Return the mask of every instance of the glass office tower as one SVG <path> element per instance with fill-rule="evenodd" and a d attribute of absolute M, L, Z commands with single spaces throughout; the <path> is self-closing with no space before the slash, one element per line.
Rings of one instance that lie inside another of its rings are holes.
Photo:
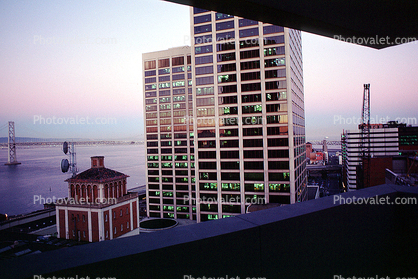
<path fill-rule="evenodd" d="M 227 217 L 244 213 L 251 203 L 271 203 L 288 204 L 306 200 L 307 196 L 306 183 L 306 170 L 304 103 L 301 44 L 301 32 L 294 30 L 260 22 L 197 8 L 191 8 L 193 91 L 196 167 L 196 188 L 197 220 L 202 221 Z"/>
<path fill-rule="evenodd" d="M 146 136 L 145 138 L 147 161 L 147 213 L 149 217 L 188 219 L 193 219 L 193 213 L 196 209 L 188 199 L 194 191 L 194 167 L 193 126 L 188 124 L 188 120 L 193 115 L 192 90 L 191 54 L 189 46 L 167 49 L 166 50 L 143 54 L 144 102 L 144 112 Z"/>
<path fill-rule="evenodd" d="M 296 30 L 191 7 L 191 27 L 192 47 L 170 49 L 166 51 L 143 54 L 147 157 L 147 188 L 148 216 L 155 217 L 187 218 L 202 221 L 228 217 L 245 213 L 251 204 L 289 204 L 307 200 L 307 191 L 304 104 L 301 41 L 301 32 Z M 180 75 L 176 72 L 178 67 L 191 68 L 187 75 Z M 172 61 L 181 54 L 185 60 L 181 66 Z"/>

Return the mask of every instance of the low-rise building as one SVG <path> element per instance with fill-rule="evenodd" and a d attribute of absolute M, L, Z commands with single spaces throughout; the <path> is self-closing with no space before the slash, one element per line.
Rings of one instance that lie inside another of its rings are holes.
<path fill-rule="evenodd" d="M 66 180 L 68 183 L 68 198 L 62 200 L 58 200 L 56 204 L 56 219 L 58 235 L 59 238 L 72 239 L 83 241 L 94 242 L 113 239 L 129 232 L 137 228 L 139 223 L 139 214 L 138 193 L 127 193 L 127 175 L 104 167 L 104 156 L 91 157 L 91 168 L 72 177 Z"/>
<path fill-rule="evenodd" d="M 385 182 L 385 169 L 389 169 L 396 172 L 400 169 L 404 168 L 405 160 L 401 157 L 409 156 L 418 150 L 418 127 L 407 126 L 404 124 L 391 121 L 386 124 L 370 124 L 369 128 L 370 134 L 369 142 L 361 130 L 361 124 L 358 130 L 346 131 L 342 134 L 341 143 L 342 143 L 344 184 L 348 187 L 348 190 L 356 190 L 361 188 L 379 185 Z M 368 168 L 370 180 L 367 184 L 365 181 L 366 172 L 363 167 L 368 163 Z M 363 158 L 363 152 L 370 152 L 370 163 L 365 162 L 366 158 Z"/>

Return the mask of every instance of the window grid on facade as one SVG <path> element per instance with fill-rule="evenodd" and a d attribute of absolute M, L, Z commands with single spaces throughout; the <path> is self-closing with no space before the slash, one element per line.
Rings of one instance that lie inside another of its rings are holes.
<path fill-rule="evenodd" d="M 146 128 L 159 127 L 155 132 L 150 132 L 149 142 L 157 142 L 163 139 L 186 139 L 188 146 L 174 144 L 165 151 L 160 145 L 153 148 L 158 152 L 150 155 L 161 156 L 155 161 L 148 160 L 149 169 L 159 170 L 149 172 L 148 183 L 153 196 L 149 197 L 151 217 L 181 217 L 184 212 L 188 214 L 188 218 L 203 221 L 222 218 L 245 212 L 248 202 L 233 204 L 227 201 L 202 204 L 178 206 L 176 197 L 183 197 L 186 189 L 197 197 L 219 197 L 232 198 L 223 193 L 232 192 L 237 200 L 252 200 L 261 199 L 270 203 L 291 203 L 306 200 L 305 142 L 304 123 L 303 86 L 300 33 L 294 30 L 197 8 L 191 8 L 193 46 L 189 49 L 192 63 L 193 80 L 185 95 L 190 94 L 186 99 L 170 99 L 168 107 L 161 107 L 162 103 L 154 104 L 152 99 L 154 87 L 153 65 L 149 66 L 144 73 L 148 82 L 145 86 L 145 94 L 149 100 L 144 102 L 147 120 L 152 120 L 155 112 L 161 120 L 161 112 L 168 111 L 180 113 L 178 117 L 169 116 L 170 121 L 164 123 L 164 137 L 161 128 L 162 122 L 149 121 Z M 144 61 L 159 61 L 170 56 L 161 52 L 161 57 L 155 55 Z M 187 124 L 183 120 L 192 110 L 194 117 Z M 165 90 L 175 90 L 178 85 L 173 83 Z M 181 188 L 182 184 L 190 186 L 193 179 L 193 188 Z M 183 154 L 188 154 L 186 161 L 179 160 Z M 196 177 L 189 176 L 192 169 L 196 172 Z M 189 159 L 192 154 L 199 164 Z M 160 133 L 160 137 L 153 137 L 154 133 Z M 171 156 L 163 161 L 162 156 Z M 163 65 L 168 69 L 174 65 Z M 156 79 L 161 74 L 157 70 Z M 174 81 L 172 73 L 167 73 Z M 161 170 L 167 171 L 163 176 Z"/>

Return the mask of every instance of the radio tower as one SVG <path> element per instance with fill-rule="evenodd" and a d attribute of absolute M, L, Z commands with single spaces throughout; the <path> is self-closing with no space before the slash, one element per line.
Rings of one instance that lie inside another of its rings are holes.
<path fill-rule="evenodd" d="M 362 117 L 362 124 L 360 124 L 361 131 L 362 137 L 360 147 L 362 154 L 362 159 L 364 179 L 364 188 L 370 187 L 370 163 L 371 159 L 370 148 L 370 84 L 364 84 L 363 102 Z"/>
<path fill-rule="evenodd" d="M 4 165 L 13 165 L 22 164 L 19 162 L 17 162 L 16 152 L 15 133 L 15 128 L 14 123 L 13 121 L 9 121 L 8 124 L 8 162 Z"/>

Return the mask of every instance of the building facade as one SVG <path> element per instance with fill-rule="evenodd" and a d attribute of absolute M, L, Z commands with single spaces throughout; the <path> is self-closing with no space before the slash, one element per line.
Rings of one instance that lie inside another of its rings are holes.
<path fill-rule="evenodd" d="M 202 221 L 227 217 L 245 213 L 248 206 L 253 203 L 271 203 L 288 204 L 307 200 L 306 158 L 301 36 L 299 31 L 196 8 L 191 8 L 191 27 L 192 47 L 188 50 L 190 55 L 190 84 L 184 88 L 188 99 L 184 110 L 187 132 L 187 146 L 191 152 L 187 156 L 190 179 L 188 186 L 179 191 L 175 184 L 171 193 L 165 193 L 163 186 L 161 142 L 157 134 L 162 134 L 161 130 L 151 128 L 150 124 L 162 126 L 158 121 L 150 122 L 151 109 L 157 112 L 154 116 L 160 117 L 161 107 L 157 95 L 162 88 L 157 76 L 153 79 L 149 79 L 147 71 L 153 71 L 147 66 L 154 61 L 175 57 L 172 50 L 143 55 L 144 65 L 144 94 L 147 146 L 149 216 L 178 218 L 179 210 L 186 206 L 190 218 Z M 149 148 L 155 150 L 159 165 L 152 165 Z M 177 170 L 175 166 L 169 181 L 178 181 Z M 166 210 L 166 201 L 171 202 L 173 213 Z M 159 167 L 158 172 L 152 172 L 151 166 Z M 172 202 L 163 195 L 174 195 Z M 170 127 L 177 129 L 174 122 Z M 148 144 L 156 144 L 154 149 Z M 172 154 L 176 157 L 176 149 Z M 174 67 L 167 64 L 167 68 Z"/>
<path fill-rule="evenodd" d="M 68 198 L 56 201 L 56 221 L 58 234 L 58 238 L 72 239 L 80 241 L 94 242 L 113 239 L 131 231 L 139 227 L 139 222 L 138 193 L 128 193 L 126 180 L 128 176 L 124 174 L 104 167 L 104 156 L 91 157 L 91 168 L 73 177 L 66 180 L 68 183 Z"/>
<path fill-rule="evenodd" d="M 399 124 L 395 122 L 389 122 L 386 124 L 371 124 L 370 127 L 370 167 L 371 185 L 367 186 L 374 186 L 384 183 L 385 168 L 398 170 L 404 167 L 395 165 L 405 160 L 394 160 L 395 157 L 406 156 L 418 151 L 418 127 L 408 127 L 404 124 Z M 362 132 L 359 128 L 358 130 L 348 130 L 344 131 L 341 138 L 343 163 L 343 177 L 344 183 L 349 191 L 356 190 L 363 187 L 368 187 L 361 184 L 365 175 L 361 166 L 365 164 L 363 157 L 362 144 L 365 146 L 363 149 L 367 149 L 368 144 L 365 145 Z M 373 182 L 374 179 L 378 182 Z"/>
<path fill-rule="evenodd" d="M 193 127 L 188 120 L 193 118 L 192 86 L 191 53 L 189 45 L 167 50 L 143 54 L 144 98 L 144 111 L 147 157 L 147 216 L 154 217 L 184 219 L 196 219 L 196 208 L 186 198 L 191 197 L 194 192 L 194 163 L 194 147 L 193 143 L 194 137 Z"/>
<path fill-rule="evenodd" d="M 196 160 L 196 198 L 198 221 L 222 218 L 244 213 L 250 203 L 273 203 L 288 204 L 306 200 L 307 196 L 306 181 L 306 160 L 303 82 L 301 44 L 301 35 L 298 31 L 260 22 L 191 7 L 192 52 L 194 119 Z"/>

